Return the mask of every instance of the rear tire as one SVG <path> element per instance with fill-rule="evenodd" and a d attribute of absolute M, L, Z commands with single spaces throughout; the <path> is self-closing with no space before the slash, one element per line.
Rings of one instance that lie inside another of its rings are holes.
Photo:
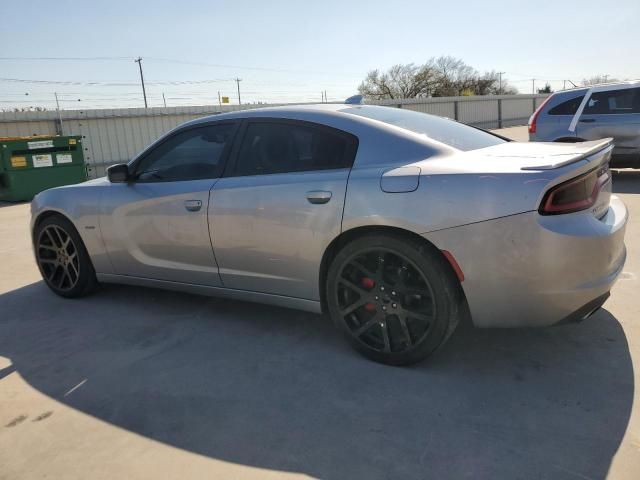
<path fill-rule="evenodd" d="M 95 271 L 87 251 L 76 229 L 69 220 L 59 215 L 55 215 L 45 219 L 36 226 L 33 237 L 36 262 L 47 286 L 56 294 L 66 298 L 74 298 L 83 296 L 92 292 L 97 286 Z"/>
<path fill-rule="evenodd" d="M 408 365 L 424 360 L 443 344 L 452 333 L 466 310 L 464 298 L 460 284 L 447 261 L 438 250 L 417 240 L 394 234 L 381 233 L 363 236 L 344 246 L 334 258 L 327 275 L 327 304 L 330 315 L 352 346 L 363 355 L 377 362 L 393 365 Z"/>

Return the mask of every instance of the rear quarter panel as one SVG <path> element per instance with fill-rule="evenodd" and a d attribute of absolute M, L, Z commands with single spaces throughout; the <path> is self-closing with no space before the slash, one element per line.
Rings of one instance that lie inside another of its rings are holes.
<path fill-rule="evenodd" d="M 380 178 L 383 173 L 395 170 L 414 171 L 395 167 L 371 166 L 354 168 L 350 175 L 343 219 L 343 231 L 363 226 L 384 225 L 405 229 L 420 234 L 536 210 L 549 183 L 563 180 L 563 174 L 570 175 L 575 166 L 549 171 L 521 171 L 519 161 L 508 158 L 489 159 L 473 152 L 454 155 L 445 155 L 410 164 L 419 169 L 418 187 L 414 191 L 402 193 L 387 193 L 380 188 Z"/>

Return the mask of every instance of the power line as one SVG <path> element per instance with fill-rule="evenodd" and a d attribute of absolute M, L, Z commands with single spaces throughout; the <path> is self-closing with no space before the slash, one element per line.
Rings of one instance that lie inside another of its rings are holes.
<path fill-rule="evenodd" d="M 138 83 L 124 82 L 110 82 L 88 81 L 65 81 L 43 80 L 8 78 L 0 78 L 0 82 L 19 83 L 41 84 L 52 85 L 63 85 L 86 86 L 106 86 L 110 87 L 131 86 L 138 86 Z M 201 84 L 220 83 L 233 81 L 236 79 L 208 79 L 206 80 L 186 81 L 173 80 L 146 82 L 150 85 L 194 85 Z"/>
<path fill-rule="evenodd" d="M 177 59 L 150 57 L 146 57 L 148 60 L 160 62 L 199 66 L 204 66 L 220 68 L 261 71 L 283 73 L 300 73 L 328 75 L 334 75 L 334 72 L 307 70 L 288 69 L 252 66 L 247 66 L 227 64 L 220 64 L 204 62 L 199 62 Z M 363 72 L 352 72 L 350 73 L 356 75 L 361 75 Z M 349 72 L 342 71 L 341 73 L 345 73 L 349 74 Z"/>
<path fill-rule="evenodd" d="M 104 56 L 102 57 L 0 57 L 0 60 L 11 61 L 93 61 L 116 60 L 128 60 L 132 57 L 112 57 Z"/>
<path fill-rule="evenodd" d="M 333 72 L 324 71 L 304 70 L 265 67 L 210 63 L 178 59 L 155 57 L 145 57 L 146 61 L 187 65 L 246 70 L 285 73 L 303 73 L 329 75 L 333 75 Z M 93 57 L 0 57 L 0 60 L 9 61 L 121 61 L 130 60 L 135 57 L 127 56 L 97 56 Z M 352 72 L 352 74 L 361 75 L 362 72 Z"/>

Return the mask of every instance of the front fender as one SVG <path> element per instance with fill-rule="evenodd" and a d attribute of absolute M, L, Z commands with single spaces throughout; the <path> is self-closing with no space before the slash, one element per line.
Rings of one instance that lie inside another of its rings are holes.
<path fill-rule="evenodd" d="M 31 203 L 31 229 L 32 235 L 37 222 L 45 215 L 54 213 L 65 217 L 72 222 L 79 234 L 91 258 L 95 269 L 97 273 L 113 273 L 113 269 L 105 248 L 99 223 L 99 215 L 100 199 L 104 189 L 104 183 L 95 181 L 96 180 L 72 186 L 60 187 L 46 190 L 36 195 Z"/>

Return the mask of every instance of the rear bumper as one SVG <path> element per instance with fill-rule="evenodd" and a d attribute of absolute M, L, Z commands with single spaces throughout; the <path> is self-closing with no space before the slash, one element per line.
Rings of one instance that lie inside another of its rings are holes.
<path fill-rule="evenodd" d="M 551 325 L 573 316 L 590 303 L 600 299 L 609 292 L 622 270 L 626 257 L 624 234 L 628 215 L 625 205 L 616 197 L 612 195 L 610 207 L 605 216 L 598 221 L 589 211 L 557 216 L 541 216 L 535 211 L 423 235 L 438 247 L 450 251 L 464 272 L 465 280 L 462 285 L 467 299 L 474 324 L 481 327 L 515 327 Z"/>
<path fill-rule="evenodd" d="M 597 311 L 606 301 L 609 297 L 611 293 L 607 292 L 606 293 L 595 299 L 589 302 L 568 316 L 561 320 L 558 324 L 564 324 L 576 322 L 579 322 L 587 318 Z"/>

